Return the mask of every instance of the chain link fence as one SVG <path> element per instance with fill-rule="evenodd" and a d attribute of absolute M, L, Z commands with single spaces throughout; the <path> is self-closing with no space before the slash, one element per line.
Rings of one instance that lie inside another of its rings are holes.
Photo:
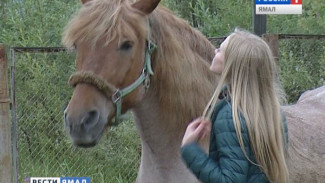
<path fill-rule="evenodd" d="M 12 70 L 12 93 L 16 100 L 13 104 L 14 120 L 13 125 L 17 132 L 17 148 L 16 167 L 15 167 L 19 182 L 28 182 L 29 177 L 61 177 L 65 176 L 76 177 L 91 177 L 91 181 L 95 183 L 122 183 L 135 182 L 140 161 L 141 153 L 141 146 L 132 117 L 120 125 L 105 132 L 98 146 L 90 149 L 82 149 L 74 147 L 65 131 L 63 123 L 63 112 L 72 94 L 72 90 L 67 83 L 69 76 L 74 72 L 74 65 L 75 53 L 69 52 L 63 49 L 43 48 L 12 48 L 12 59 L 14 70 Z M 325 85 L 325 36 L 315 37 L 294 37 L 279 35 L 277 45 L 279 62 L 281 69 L 281 80 L 289 97 L 289 102 L 294 103 L 303 91 Z M 226 38 L 210 38 L 211 42 L 217 46 Z"/>
<path fill-rule="evenodd" d="M 17 149 L 18 151 L 16 172 L 20 183 L 28 182 L 30 177 L 91 177 L 91 181 L 95 183 L 122 183 L 135 182 L 140 158 L 140 141 L 131 118 L 127 120 L 119 126 L 108 131 L 103 136 L 99 145 L 94 148 L 88 149 L 82 149 L 74 147 L 70 141 L 69 136 L 65 131 L 63 123 L 63 112 L 72 94 L 72 90 L 67 83 L 69 76 L 74 72 L 74 62 L 75 54 L 67 51 L 50 48 L 32 48 L 26 49 L 20 48 L 15 48 L 12 55 L 15 68 L 15 74 L 12 80 L 15 87 L 16 104 L 14 104 L 16 115 L 16 120 L 14 123 L 17 133 Z"/>

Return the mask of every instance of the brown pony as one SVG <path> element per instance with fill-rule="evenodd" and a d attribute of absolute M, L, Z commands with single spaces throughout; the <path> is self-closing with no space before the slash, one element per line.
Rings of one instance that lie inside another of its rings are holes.
<path fill-rule="evenodd" d="M 321 183 L 325 182 L 325 85 L 314 90 L 310 90 L 303 93 L 296 104 L 288 106 L 283 106 L 283 109 L 286 114 L 288 123 L 289 135 L 288 164 L 290 176 L 290 182 L 295 183 Z"/>
<path fill-rule="evenodd" d="M 114 115 L 117 121 L 120 113 L 124 113 L 129 110 L 133 111 L 136 126 L 141 137 L 142 155 L 137 181 L 142 183 L 163 182 L 193 183 L 198 181 L 183 164 L 180 157 L 180 144 L 187 125 L 192 119 L 200 116 L 212 93 L 217 79 L 209 70 L 210 63 L 214 55 L 214 46 L 199 32 L 190 26 L 183 20 L 178 18 L 165 8 L 157 6 L 160 0 L 140 0 L 136 2 L 131 2 L 127 0 L 82 0 L 83 6 L 68 24 L 64 34 L 63 41 L 67 47 L 76 47 L 77 51 L 76 66 L 77 73 L 71 77 L 70 84 L 75 86 L 73 95 L 65 112 L 65 124 L 74 144 L 83 147 L 90 147 L 96 145 L 101 137 L 105 128 L 111 126 Z M 149 42 L 155 43 L 158 48 L 151 50 Z"/>

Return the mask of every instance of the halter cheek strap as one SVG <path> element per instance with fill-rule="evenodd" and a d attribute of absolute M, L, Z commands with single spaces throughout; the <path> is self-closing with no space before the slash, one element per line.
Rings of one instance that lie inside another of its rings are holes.
<path fill-rule="evenodd" d="M 138 78 L 131 84 L 123 89 L 119 89 L 107 82 L 102 78 L 88 71 L 81 71 L 77 72 L 70 76 L 69 81 L 69 85 L 73 87 L 80 83 L 92 85 L 100 91 L 104 93 L 107 98 L 112 100 L 116 107 L 116 111 L 115 122 L 110 125 L 117 126 L 121 121 L 122 98 L 127 95 L 133 91 L 142 84 L 144 84 L 145 89 L 147 93 L 150 86 L 150 75 L 154 75 L 151 65 L 151 56 L 152 52 L 156 49 L 156 45 L 149 40 L 148 39 L 147 46 L 145 52 L 145 60 L 142 72 Z"/>

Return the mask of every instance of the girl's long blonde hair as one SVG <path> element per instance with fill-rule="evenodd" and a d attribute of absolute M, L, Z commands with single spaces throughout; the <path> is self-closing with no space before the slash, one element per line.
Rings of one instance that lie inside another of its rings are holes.
<path fill-rule="evenodd" d="M 288 171 L 285 159 L 285 139 L 284 128 L 280 111 L 280 104 L 284 98 L 284 93 L 280 86 L 277 73 L 277 66 L 270 49 L 266 42 L 261 38 L 246 31 L 237 29 L 230 35 L 225 52 L 224 69 L 221 75 L 220 81 L 214 93 L 203 114 L 204 117 L 210 118 L 222 87 L 226 85 L 231 99 L 234 124 L 241 147 L 247 158 L 251 161 L 246 154 L 242 137 L 239 113 L 244 116 L 248 130 L 251 146 L 257 164 L 266 175 L 271 182 L 283 183 L 288 182 Z"/>

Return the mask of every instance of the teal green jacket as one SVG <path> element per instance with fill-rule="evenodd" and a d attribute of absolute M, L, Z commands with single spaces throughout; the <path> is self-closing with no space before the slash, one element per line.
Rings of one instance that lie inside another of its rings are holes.
<path fill-rule="evenodd" d="M 264 183 L 269 182 L 263 172 L 259 168 L 259 167 L 251 163 L 245 156 L 240 146 L 235 129 L 232 116 L 232 107 L 230 101 L 224 98 L 216 105 L 211 119 L 212 125 L 210 140 L 209 156 L 201 149 L 197 143 L 193 143 L 186 145 L 181 148 L 181 155 L 185 163 L 188 167 L 196 176 L 200 180 L 204 183 L 246 183 Z M 248 130 L 244 119 L 241 117 L 241 131 L 244 144 L 247 155 L 251 161 L 256 162 L 249 142 Z M 288 138 L 286 121 L 283 115 L 283 120 L 286 134 L 286 138 Z"/>

